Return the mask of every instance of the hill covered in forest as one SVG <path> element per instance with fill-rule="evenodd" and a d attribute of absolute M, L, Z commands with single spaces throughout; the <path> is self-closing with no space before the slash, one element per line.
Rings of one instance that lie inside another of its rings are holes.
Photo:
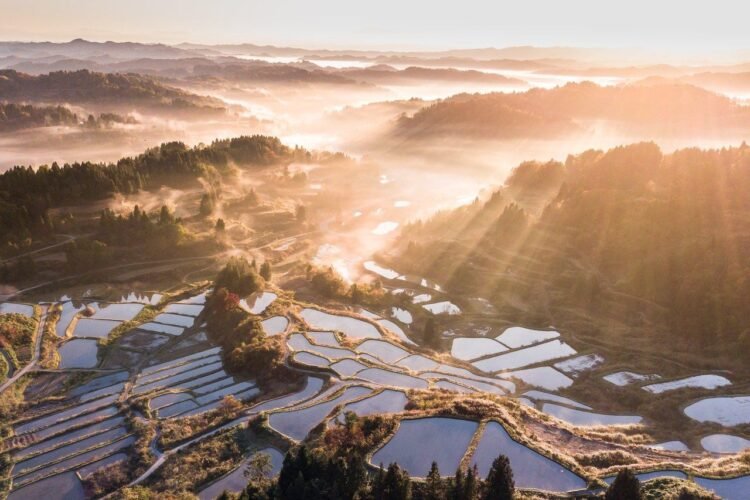
<path fill-rule="evenodd" d="M 126 117 L 112 113 L 103 113 L 98 116 L 90 115 L 82 117 L 65 106 L 37 106 L 28 104 L 0 103 L 0 131 L 7 132 L 32 128 L 54 126 L 79 126 L 91 128 L 103 128 L 118 124 L 135 124 L 136 120 L 130 116 Z"/>
<path fill-rule="evenodd" d="M 393 262 L 406 272 L 421 273 L 444 284 L 457 293 L 489 298 L 506 320 L 531 324 L 565 326 L 603 338 L 620 330 L 630 343 L 670 340 L 672 346 L 693 349 L 698 345 L 725 352 L 750 346 L 750 313 L 746 301 L 750 293 L 750 262 L 743 258 L 750 249 L 750 147 L 746 146 L 717 150 L 688 149 L 665 155 L 654 143 L 640 143 L 606 151 L 591 150 L 559 162 L 521 164 L 493 197 L 404 228 Z"/>
<path fill-rule="evenodd" d="M 210 113 L 223 113 L 225 109 L 222 102 L 214 98 L 201 96 L 160 83 L 152 78 L 134 74 L 99 73 L 86 70 L 72 71 L 60 71 L 34 76 L 12 70 L 0 70 L 0 100 L 18 102 L 31 101 L 57 104 L 62 103 L 123 105 L 168 110 L 172 112 L 184 111 Z"/>
<path fill-rule="evenodd" d="M 588 82 L 569 84 L 551 89 L 538 88 L 518 93 L 460 94 L 428 106 L 411 116 L 402 116 L 398 121 L 393 133 L 402 137 L 431 137 L 444 135 L 504 139 L 508 138 L 560 136 L 591 125 L 596 122 L 606 122 L 625 131 L 646 132 L 670 135 L 718 133 L 739 130 L 750 130 L 750 109 L 737 104 L 729 98 L 686 84 L 672 83 L 613 86 L 601 86 Z"/>

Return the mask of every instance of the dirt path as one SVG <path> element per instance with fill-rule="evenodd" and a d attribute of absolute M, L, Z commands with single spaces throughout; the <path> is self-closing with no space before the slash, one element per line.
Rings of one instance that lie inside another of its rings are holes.
<path fill-rule="evenodd" d="M 41 305 L 41 310 L 42 309 L 35 333 L 35 343 L 33 356 L 29 363 L 17 372 L 0 386 L 0 394 L 8 388 L 27 373 L 33 369 L 34 369 L 39 359 L 41 349 L 41 345 L 44 332 L 44 328 L 49 307 L 48 305 Z"/>

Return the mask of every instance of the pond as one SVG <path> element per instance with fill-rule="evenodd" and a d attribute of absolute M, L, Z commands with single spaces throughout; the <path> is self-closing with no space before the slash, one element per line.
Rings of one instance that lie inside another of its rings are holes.
<path fill-rule="evenodd" d="M 285 332 L 289 324 L 289 320 L 283 316 L 275 316 L 261 321 L 261 325 L 266 335 L 271 336 L 278 335 Z"/>
<path fill-rule="evenodd" d="M 499 353 L 509 350 L 505 346 L 493 339 L 481 338 L 457 338 L 452 341 L 451 355 L 455 358 L 465 361 L 473 360 L 481 357 Z"/>
<path fill-rule="evenodd" d="M 410 353 L 401 348 L 387 342 L 379 340 L 368 340 L 363 342 L 356 348 L 358 352 L 370 354 L 387 363 L 393 363 L 400 359 L 409 356 Z"/>
<path fill-rule="evenodd" d="M 495 339 L 512 349 L 528 346 L 557 338 L 560 336 L 559 332 L 553 331 L 536 330 L 520 327 L 510 327 Z"/>
<path fill-rule="evenodd" d="M 413 322 L 413 318 L 411 313 L 407 310 L 401 308 L 395 307 L 391 307 L 391 316 L 395 318 L 401 322 L 408 325 Z"/>
<path fill-rule="evenodd" d="M 241 493 L 247 485 L 248 480 L 245 476 L 245 472 L 255 452 L 250 457 L 246 458 L 237 468 L 212 483 L 198 493 L 199 500 L 213 500 L 220 496 L 225 490 L 231 493 Z M 278 475 L 283 464 L 284 455 L 278 450 L 274 448 L 266 448 L 256 453 L 264 453 L 270 456 L 271 462 L 271 467 L 270 476 L 274 477 Z"/>
<path fill-rule="evenodd" d="M 491 420 L 486 426 L 472 458 L 472 463 L 477 465 L 481 477 L 486 478 L 493 462 L 500 454 L 507 456 L 512 469 L 516 487 L 537 489 L 558 492 L 563 492 L 586 489 L 587 484 L 585 480 L 555 461 L 513 440 L 500 423 Z"/>
<path fill-rule="evenodd" d="M 101 320 L 86 318 L 82 318 L 77 321 L 73 334 L 74 337 L 87 338 L 106 338 L 112 330 L 121 324 L 121 321 Z"/>
<path fill-rule="evenodd" d="M 431 313 L 438 315 L 442 314 L 453 315 L 457 315 L 461 314 L 461 309 L 456 305 L 449 301 L 436 302 L 438 303 L 426 304 L 422 306 L 422 307 Z"/>
<path fill-rule="evenodd" d="M 98 344 L 96 340 L 84 339 L 73 339 L 62 344 L 58 349 L 60 360 L 59 369 L 80 368 L 92 368 L 96 366 L 98 362 L 97 358 L 98 348 Z"/>
<path fill-rule="evenodd" d="M 200 315 L 204 308 L 204 305 L 192 304 L 172 303 L 167 306 L 163 312 L 170 313 L 190 316 L 192 317 L 196 317 Z"/>
<path fill-rule="evenodd" d="M 731 385 L 731 381 L 724 377 L 716 375 L 700 375 L 682 379 L 644 386 L 643 389 L 649 392 L 656 394 L 662 393 L 668 391 L 686 388 L 692 388 L 713 389 L 727 385 Z"/>
<path fill-rule="evenodd" d="M 240 307 L 252 314 L 258 315 L 263 313 L 269 305 L 275 301 L 278 296 L 272 292 L 267 292 L 256 292 L 252 294 L 246 299 L 242 299 L 240 302 Z"/>
<path fill-rule="evenodd" d="M 339 331 L 352 338 L 380 338 L 381 336 L 376 327 L 371 324 L 361 320 L 345 316 L 331 314 L 315 309 L 307 308 L 302 310 L 301 315 L 304 320 L 314 328 L 329 330 Z"/>
<path fill-rule="evenodd" d="M 350 403 L 344 406 L 339 417 L 339 421 L 343 421 L 344 416 L 347 412 L 352 412 L 361 417 L 377 414 L 382 414 L 397 413 L 403 411 L 409 400 L 405 393 L 401 391 L 387 389 L 378 394 L 356 402 Z"/>
<path fill-rule="evenodd" d="M 314 405 L 303 409 L 283 411 L 279 413 L 271 414 L 269 418 L 269 425 L 278 431 L 298 441 L 304 439 L 310 431 L 322 421 L 331 411 L 336 406 L 368 394 L 373 390 L 362 386 L 353 386 L 345 388 L 343 393 L 331 400 Z"/>
<path fill-rule="evenodd" d="M 570 356 L 576 354 L 575 350 L 567 344 L 558 340 L 549 341 L 549 342 L 502 354 L 471 363 L 480 370 L 487 372 L 495 372 L 505 370 L 511 370 L 534 364 Z"/>
<path fill-rule="evenodd" d="M 369 368 L 356 374 L 358 378 L 378 384 L 403 388 L 426 389 L 429 384 L 425 380 L 408 375 L 394 372 L 378 368 Z"/>
<path fill-rule="evenodd" d="M 719 424 L 727 427 L 750 423 L 750 396 L 737 396 L 735 397 L 719 397 L 703 399 L 686 407 L 684 411 L 687 416 L 692 419 L 701 422 L 710 422 Z"/>
<path fill-rule="evenodd" d="M 576 426 L 598 426 L 627 425 L 638 424 L 642 421 L 642 417 L 637 416 L 612 415 L 595 413 L 573 409 L 551 403 L 545 403 L 542 407 L 543 412 Z"/>
<path fill-rule="evenodd" d="M 707 451 L 714 453 L 728 453 L 732 454 L 739 453 L 749 448 L 750 448 L 750 440 L 737 436 L 725 434 L 712 434 L 701 439 L 701 446 Z"/>
<path fill-rule="evenodd" d="M 429 471 L 433 460 L 437 463 L 439 469 L 446 475 L 452 474 L 458 467 L 478 427 L 478 423 L 473 421 L 440 417 L 409 420 L 402 420 L 396 433 L 389 441 L 372 456 L 371 463 L 377 466 L 381 464 L 385 467 L 395 462 L 413 477 L 425 477 Z"/>

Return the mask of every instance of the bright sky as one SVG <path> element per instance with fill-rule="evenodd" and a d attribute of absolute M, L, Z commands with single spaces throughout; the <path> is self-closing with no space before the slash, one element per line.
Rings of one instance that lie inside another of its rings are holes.
<path fill-rule="evenodd" d="M 616 47 L 696 51 L 706 54 L 716 50 L 732 51 L 750 48 L 750 31 L 746 22 L 750 15 L 750 2 L 739 0 L 713 0 L 709 2 L 691 0 L 477 0 L 301 0 L 0 0 L 0 39 L 65 41 L 79 37 L 101 41 L 115 41 L 230 43 L 242 42 L 313 47 L 436 49 L 518 45 Z"/>

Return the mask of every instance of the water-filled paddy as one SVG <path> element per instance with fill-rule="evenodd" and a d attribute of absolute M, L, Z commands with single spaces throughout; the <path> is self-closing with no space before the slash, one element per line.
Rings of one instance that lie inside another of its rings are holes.
<path fill-rule="evenodd" d="M 179 301 L 179 303 L 184 304 L 189 304 L 204 305 L 206 301 L 206 292 L 205 292 L 198 295 Z"/>
<path fill-rule="evenodd" d="M 245 382 L 241 382 L 204 394 L 196 398 L 197 403 L 200 405 L 204 405 L 208 403 L 222 399 L 226 396 L 239 394 L 249 390 L 255 388 L 255 382 L 246 381 Z"/>
<path fill-rule="evenodd" d="M 46 465 L 62 458 L 76 454 L 86 450 L 123 437 L 128 434 L 128 430 L 121 426 L 103 432 L 57 448 L 18 462 L 13 466 L 12 473 L 14 477 L 26 474 L 33 470 Z"/>
<path fill-rule="evenodd" d="M 148 383 L 135 385 L 133 389 L 133 394 L 144 394 L 152 390 L 159 388 L 163 388 L 167 389 L 177 387 L 178 383 L 186 381 L 204 374 L 219 370 L 223 367 L 221 361 L 216 362 L 195 367 L 186 371 L 182 371 L 174 375 Z"/>
<path fill-rule="evenodd" d="M 70 325 L 73 319 L 77 313 L 84 310 L 86 306 L 82 305 L 76 307 L 72 302 L 68 301 L 63 303 L 62 303 L 60 316 L 55 327 L 57 336 L 64 337 L 67 329 Z"/>
<path fill-rule="evenodd" d="M 137 378 L 136 386 L 141 385 L 187 371 L 193 370 L 193 369 L 204 365 L 213 364 L 220 361 L 220 356 L 217 354 L 212 354 L 207 356 L 191 360 L 185 363 L 167 366 L 157 371 L 143 374 Z"/>
<path fill-rule="evenodd" d="M 729 479 L 710 479 L 699 477 L 694 479 L 697 484 L 715 493 L 725 500 L 747 500 L 747 491 L 750 491 L 750 475 Z"/>
<path fill-rule="evenodd" d="M 412 345 L 416 345 L 413 341 L 409 339 L 401 327 L 400 327 L 392 321 L 385 319 L 381 319 L 376 321 L 380 326 L 392 333 L 401 340 L 408 344 Z"/>
<path fill-rule="evenodd" d="M 738 396 L 736 397 L 724 397 L 708 398 L 701 400 L 686 407 L 684 411 L 687 416 L 694 420 L 701 422 L 713 422 L 727 427 L 750 423 L 750 396 Z"/>
<path fill-rule="evenodd" d="M 84 466 L 77 470 L 82 479 L 85 479 L 92 474 L 99 470 L 117 463 L 124 462 L 129 457 L 124 453 L 118 453 Z"/>
<path fill-rule="evenodd" d="M 737 436 L 725 434 L 712 434 L 701 439 L 701 446 L 707 451 L 715 453 L 739 453 L 750 447 L 750 440 Z"/>
<path fill-rule="evenodd" d="M 200 406 L 193 400 L 188 400 L 160 409 L 158 413 L 159 418 L 171 418 L 179 415 L 188 411 L 193 410 Z"/>
<path fill-rule="evenodd" d="M 156 364 L 150 366 L 141 370 L 141 376 L 149 374 L 185 363 L 189 361 L 206 357 L 216 354 L 218 354 L 222 348 L 217 347 L 209 349 L 200 352 Z"/>
<path fill-rule="evenodd" d="M 522 327 L 510 327 L 495 339 L 512 349 L 528 346 L 557 338 L 561 335 L 556 331 L 534 330 Z"/>
<path fill-rule="evenodd" d="M 363 342 L 357 347 L 357 351 L 363 353 L 370 354 L 387 363 L 393 363 L 402 358 L 409 356 L 409 352 L 385 341 L 377 340 L 368 340 Z"/>
<path fill-rule="evenodd" d="M 213 500 L 219 496 L 225 491 L 233 493 L 240 493 L 247 486 L 248 480 L 245 476 L 245 471 L 255 453 L 240 464 L 236 469 L 214 482 L 198 493 L 199 500 Z M 257 453 L 267 453 L 271 459 L 271 467 L 270 474 L 272 477 L 278 475 L 281 469 L 283 463 L 284 455 L 279 451 L 274 448 L 266 448 Z"/>
<path fill-rule="evenodd" d="M 185 328 L 192 327 L 194 323 L 195 318 L 187 316 L 175 314 L 166 313 L 162 313 L 154 317 L 153 321 L 159 323 L 166 325 L 176 326 Z"/>
<path fill-rule="evenodd" d="M 699 375 L 682 379 L 644 386 L 643 389 L 654 394 L 658 394 L 663 392 L 685 388 L 694 388 L 713 389 L 732 384 L 729 380 L 724 377 L 716 375 Z"/>
<path fill-rule="evenodd" d="M 627 371 L 623 371 L 610 374 L 603 377 L 603 379 L 613 384 L 621 387 L 635 383 L 652 381 L 661 378 L 658 374 L 641 374 Z"/>
<path fill-rule="evenodd" d="M 83 394 L 79 397 L 79 402 L 85 402 L 93 400 L 108 395 L 122 392 L 126 383 L 121 382 L 99 389 L 90 391 Z"/>
<path fill-rule="evenodd" d="M 642 417 L 638 416 L 613 415 L 601 414 L 569 408 L 552 403 L 545 403 L 542 407 L 543 412 L 576 426 L 594 426 L 625 425 L 638 424 L 642 421 Z"/>
<path fill-rule="evenodd" d="M 27 432 L 32 432 L 62 421 L 66 421 L 71 418 L 111 404 L 117 400 L 119 395 L 115 394 L 110 396 L 86 403 L 73 406 L 63 410 L 49 414 L 22 424 L 15 427 L 14 430 L 16 435 Z"/>
<path fill-rule="evenodd" d="M 289 324 L 289 320 L 283 316 L 275 316 L 261 321 L 261 325 L 266 335 L 272 336 L 280 334 L 284 332 Z"/>
<path fill-rule="evenodd" d="M 658 478 L 667 477 L 682 479 L 687 479 L 687 474 L 682 471 L 676 470 L 664 470 L 660 471 L 656 471 L 640 473 L 635 474 L 639 481 L 643 482 Z M 616 475 L 604 477 L 603 480 L 608 484 L 612 484 L 616 478 Z"/>
<path fill-rule="evenodd" d="M 327 359 L 311 353 L 302 351 L 296 353 L 292 356 L 292 360 L 303 365 L 322 368 L 330 366 L 330 361 Z"/>
<path fill-rule="evenodd" d="M 307 377 L 305 386 L 301 391 L 260 403 L 251 409 L 253 413 L 258 413 L 271 410 L 284 408 L 307 400 L 319 392 L 323 386 L 323 379 L 316 377 Z"/>
<path fill-rule="evenodd" d="M 481 338 L 457 338 L 452 341 L 451 354 L 453 357 L 461 360 L 468 361 L 482 357 L 503 352 L 509 350 L 504 346 L 493 339 Z"/>
<path fill-rule="evenodd" d="M 494 384 L 465 378 L 453 375 L 444 374 L 432 372 L 421 373 L 420 377 L 436 379 L 444 379 L 460 385 L 462 385 L 474 391 L 503 395 L 507 394 L 507 392 Z"/>
<path fill-rule="evenodd" d="M 301 440 L 305 438 L 309 432 L 325 418 L 335 406 L 342 404 L 372 392 L 369 388 L 359 386 L 346 387 L 342 394 L 332 400 L 320 403 L 307 408 L 296 410 L 289 410 L 272 414 L 269 418 L 269 425 L 278 431 L 296 440 Z"/>
<path fill-rule="evenodd" d="M 272 292 L 256 292 L 246 299 L 242 299 L 239 306 L 252 314 L 258 315 L 263 313 L 269 305 L 277 299 L 277 295 Z"/>
<path fill-rule="evenodd" d="M 524 392 L 523 396 L 534 400 L 558 403 L 584 410 L 592 410 L 592 408 L 588 406 L 568 398 L 535 390 Z"/>
<path fill-rule="evenodd" d="M 681 441 L 669 441 L 667 442 L 659 443 L 649 446 L 650 448 L 667 451 L 674 451 L 676 452 L 689 451 L 689 447 Z"/>
<path fill-rule="evenodd" d="M 363 370 L 369 367 L 353 359 L 343 359 L 331 365 L 331 369 L 333 369 L 339 376 L 344 377 L 350 377 Z"/>
<path fill-rule="evenodd" d="M 192 399 L 192 396 L 188 393 L 169 393 L 161 395 L 155 397 L 150 399 L 149 406 L 152 410 L 156 410 L 161 408 L 167 406 L 180 402 L 187 400 Z"/>
<path fill-rule="evenodd" d="M 168 305 L 164 310 L 165 313 L 179 314 L 188 316 L 197 317 L 203 311 L 204 305 L 192 304 L 173 303 Z"/>
<path fill-rule="evenodd" d="M 148 332 L 137 330 L 132 330 L 123 335 L 118 339 L 117 344 L 120 347 L 137 350 L 153 350 L 159 347 L 169 341 L 169 337 L 155 332 Z"/>
<path fill-rule="evenodd" d="M 367 261 L 363 263 L 363 267 L 367 270 L 380 276 L 386 279 L 390 279 L 390 280 L 398 278 L 401 274 L 391 269 L 386 268 L 379 265 L 373 261 Z"/>
<path fill-rule="evenodd" d="M 81 318 L 76 323 L 73 334 L 74 337 L 99 338 L 106 338 L 112 330 L 121 324 L 121 321 L 105 320 L 101 320 L 86 318 Z"/>
<path fill-rule="evenodd" d="M 407 310 L 401 308 L 395 307 L 391 307 L 391 316 L 395 318 L 401 322 L 408 325 L 413 322 L 413 318 L 411 313 Z"/>
<path fill-rule="evenodd" d="M 98 348 L 97 341 L 89 339 L 73 339 L 62 344 L 58 349 L 60 360 L 59 369 L 78 368 L 91 368 L 96 366 L 98 362 L 97 358 Z"/>
<path fill-rule="evenodd" d="M 553 340 L 549 342 L 502 354 L 472 363 L 476 367 L 481 370 L 487 372 L 495 372 L 505 370 L 511 370 L 576 354 L 575 350 L 567 344 L 558 340 Z"/>
<path fill-rule="evenodd" d="M 137 327 L 142 330 L 154 332 L 167 334 L 175 336 L 181 335 L 185 329 L 178 326 L 166 325 L 152 322 L 148 322 Z"/>
<path fill-rule="evenodd" d="M 432 295 L 430 294 L 419 294 L 415 296 L 414 296 L 412 300 L 413 304 L 420 304 L 428 302 L 432 300 Z"/>
<path fill-rule="evenodd" d="M 380 334 L 375 326 L 364 321 L 349 317 L 331 314 L 311 308 L 302 309 L 301 315 L 304 320 L 313 327 L 318 329 L 340 331 L 346 335 L 353 338 L 381 338 Z"/>
<path fill-rule="evenodd" d="M 28 317 L 32 317 L 34 313 L 34 309 L 33 306 L 26 304 L 8 302 L 0 303 L 0 314 L 13 314 L 11 313 L 20 314 Z"/>
<path fill-rule="evenodd" d="M 461 314 L 461 309 L 456 305 L 451 302 L 447 301 L 437 302 L 438 303 L 426 304 L 422 306 L 422 307 L 433 314 L 440 315 L 438 314 L 457 315 Z"/>
<path fill-rule="evenodd" d="M 103 303 L 99 303 L 95 305 L 96 312 L 91 317 L 91 319 L 116 320 L 119 321 L 130 321 L 143 309 L 144 305 L 139 303 L 117 303 L 111 304 Z"/>
<path fill-rule="evenodd" d="M 440 389 L 448 390 L 448 391 L 466 394 L 470 394 L 474 392 L 473 390 L 468 388 L 446 380 L 439 380 L 433 384 L 433 387 Z"/>
<path fill-rule="evenodd" d="M 288 338 L 287 343 L 292 350 L 313 352 L 314 353 L 333 360 L 345 358 L 351 358 L 356 356 L 353 351 L 346 349 L 314 345 L 302 334 L 297 333 L 292 335 Z"/>
<path fill-rule="evenodd" d="M 556 363 L 554 367 L 574 377 L 579 374 L 585 371 L 591 370 L 604 362 L 604 358 L 596 354 L 591 354 L 577 357 Z"/>
<path fill-rule="evenodd" d="M 402 391 L 398 391 L 387 389 L 378 394 L 356 402 L 350 403 L 344 406 L 341 412 L 342 416 L 349 412 L 353 412 L 361 417 L 376 414 L 397 413 L 403 411 L 408 402 L 408 398 Z"/>
<path fill-rule="evenodd" d="M 118 417 L 110 418 L 49 439 L 41 441 L 13 453 L 13 457 L 15 461 L 19 462 L 32 455 L 47 452 L 66 444 L 74 442 L 101 432 L 123 426 L 125 419 L 119 415 Z"/>
<path fill-rule="evenodd" d="M 516 486 L 522 488 L 529 488 L 560 492 L 585 489 L 587 484 L 585 480 L 564 467 L 560 464 L 529 448 L 513 440 L 499 422 L 490 421 L 486 426 L 483 434 L 472 457 L 472 463 L 476 464 L 481 477 L 486 478 L 493 462 L 500 453 L 508 457 L 513 473 Z"/>
<path fill-rule="evenodd" d="M 86 496 L 81 482 L 75 472 L 67 472 L 65 473 L 56 475 L 49 477 L 20 488 L 16 487 L 8 496 L 8 500 L 47 499 L 52 495 L 56 498 L 67 500 L 83 500 Z"/>
<path fill-rule="evenodd" d="M 402 421 L 395 435 L 380 449 L 372 455 L 371 463 L 375 465 L 383 464 L 386 468 L 390 463 L 396 462 L 412 476 L 419 477 L 426 477 L 434 460 L 437 464 L 440 470 L 446 474 L 457 469 L 478 427 L 478 422 L 448 418 L 437 417 Z"/>
<path fill-rule="evenodd" d="M 396 365 L 415 371 L 432 370 L 438 366 L 438 362 L 424 356 L 420 355 L 412 355 L 398 361 Z"/>
<path fill-rule="evenodd" d="M 400 373 L 390 371 L 378 368 L 369 368 L 356 374 L 358 378 L 382 385 L 406 388 L 422 389 L 427 388 L 429 384 L 423 379 Z"/>
<path fill-rule="evenodd" d="M 333 332 L 308 332 L 307 335 L 315 344 L 323 346 L 334 347 L 340 347 L 340 344 Z"/>
<path fill-rule="evenodd" d="M 232 385 L 236 383 L 234 378 L 226 375 L 226 374 L 223 370 L 215 373 L 222 375 L 222 377 L 212 381 L 210 383 L 200 384 L 192 381 L 185 384 L 189 385 L 193 388 L 192 392 L 199 395 L 204 394 Z M 205 379 L 209 376 L 200 378 Z"/>

